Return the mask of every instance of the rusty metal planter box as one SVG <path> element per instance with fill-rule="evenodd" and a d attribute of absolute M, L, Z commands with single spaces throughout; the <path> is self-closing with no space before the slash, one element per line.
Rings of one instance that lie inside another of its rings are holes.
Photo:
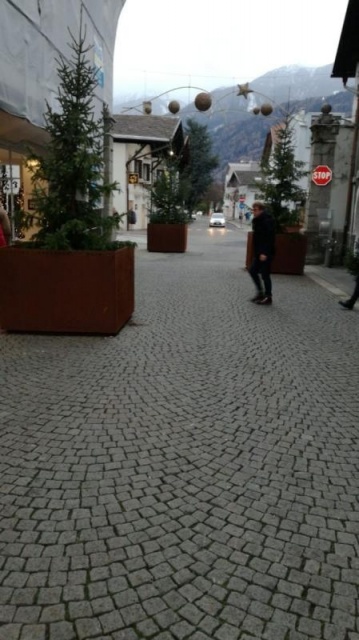
<path fill-rule="evenodd" d="M 149 223 L 147 229 L 147 251 L 152 252 L 181 253 L 186 251 L 187 247 L 188 224 L 165 224 Z"/>
<path fill-rule="evenodd" d="M 54 251 L 10 247 L 0 249 L 0 270 L 2 282 L 0 289 L 0 327 L 6 331 L 94 334 L 115 335 L 130 318 L 134 310 L 134 247 L 126 247 L 113 251 Z"/>
<path fill-rule="evenodd" d="M 307 238 L 304 234 L 298 233 L 284 233 L 276 235 L 276 254 L 273 260 L 271 269 L 271 273 L 293 275 L 303 275 L 304 271 L 305 261 L 307 249 Z M 249 268 L 253 259 L 253 232 L 248 232 L 247 243 L 246 267 Z"/>

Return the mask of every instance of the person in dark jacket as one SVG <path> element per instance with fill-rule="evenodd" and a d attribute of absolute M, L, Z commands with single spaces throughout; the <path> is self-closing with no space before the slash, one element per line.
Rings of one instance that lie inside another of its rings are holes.
<path fill-rule="evenodd" d="M 256 288 L 256 294 L 252 300 L 254 302 L 261 305 L 268 305 L 272 304 L 271 264 L 275 253 L 275 223 L 273 218 L 267 210 L 262 202 L 256 201 L 252 205 L 253 218 L 252 222 L 253 236 L 253 248 L 254 256 L 253 261 L 249 269 L 249 273 L 253 280 Z"/>
<path fill-rule="evenodd" d="M 356 284 L 352 295 L 348 300 L 344 301 L 339 301 L 339 303 L 344 309 L 348 310 L 352 310 L 356 302 L 359 298 L 359 274 L 356 278 Z"/>

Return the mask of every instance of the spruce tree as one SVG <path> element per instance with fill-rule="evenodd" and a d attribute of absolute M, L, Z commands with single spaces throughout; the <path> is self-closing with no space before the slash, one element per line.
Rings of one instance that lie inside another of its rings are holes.
<path fill-rule="evenodd" d="M 201 125 L 192 119 L 187 119 L 185 132 L 188 136 L 189 140 L 189 162 L 182 173 L 182 179 L 186 187 L 186 203 L 187 209 L 191 212 L 195 210 L 213 181 L 212 175 L 213 171 L 218 165 L 218 158 L 212 154 L 212 142 L 208 132 L 207 126 Z"/>
<path fill-rule="evenodd" d="M 28 166 L 33 172 L 34 197 L 36 209 L 36 222 L 41 227 L 34 237 L 35 243 L 45 248 L 58 249 L 99 249 L 112 248 L 109 242 L 111 229 L 118 220 L 102 217 L 102 198 L 116 188 L 116 183 L 106 183 L 103 178 L 104 172 L 104 136 L 106 132 L 105 106 L 100 118 L 96 119 L 94 101 L 97 80 L 95 71 L 87 56 L 91 47 L 85 45 L 86 33 L 80 33 L 78 41 L 70 34 L 71 59 L 69 63 L 62 55 L 58 61 L 59 86 L 57 99 L 58 109 L 54 110 L 47 102 L 45 115 L 46 127 L 50 140 L 43 155 L 32 154 Z"/>
<path fill-rule="evenodd" d="M 161 173 L 157 179 L 151 190 L 151 211 L 149 219 L 150 223 L 161 223 L 165 224 L 186 223 L 190 221 L 190 217 L 185 210 L 184 203 L 185 192 L 183 183 L 180 176 L 180 172 L 176 161 L 170 160 L 167 164 L 166 170 Z"/>
<path fill-rule="evenodd" d="M 304 169 L 304 162 L 295 160 L 295 148 L 293 139 L 294 133 L 292 124 L 293 116 L 289 113 L 282 124 L 276 125 L 275 132 L 276 137 L 273 154 L 261 161 L 261 173 L 262 183 L 258 185 L 258 189 L 275 220 L 277 232 L 281 232 L 287 226 L 298 223 L 299 216 L 294 203 L 304 203 L 307 193 L 297 184 L 307 173 Z"/>

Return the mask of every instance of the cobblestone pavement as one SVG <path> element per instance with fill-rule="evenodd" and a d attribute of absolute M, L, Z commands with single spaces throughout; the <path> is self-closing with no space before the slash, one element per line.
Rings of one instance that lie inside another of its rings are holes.
<path fill-rule="evenodd" d="M 306 277 L 274 276 L 275 305 L 263 309 L 247 301 L 253 290 L 247 274 L 238 266 L 239 242 L 235 231 L 201 243 L 199 227 L 192 229 L 189 252 L 177 255 L 149 254 L 142 246 L 136 252 L 136 311 L 130 323 L 115 338 L 0 334 L 0 640 L 139 640 L 250 640 L 358 640 L 359 532 L 358 487 L 359 481 L 358 312 L 343 312 L 332 294 Z"/>

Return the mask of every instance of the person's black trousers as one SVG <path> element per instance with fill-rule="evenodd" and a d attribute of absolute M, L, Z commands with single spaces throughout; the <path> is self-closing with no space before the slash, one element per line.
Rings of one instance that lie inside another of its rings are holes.
<path fill-rule="evenodd" d="M 354 291 L 349 301 L 348 302 L 353 305 L 355 304 L 359 297 L 359 274 L 356 278 L 356 283 Z"/>
<path fill-rule="evenodd" d="M 264 261 L 260 261 L 258 257 L 255 257 L 249 269 L 249 273 L 253 280 L 258 292 L 262 292 L 264 287 L 264 292 L 265 296 L 272 297 L 272 285 L 270 273 L 271 273 L 271 265 L 272 259 L 268 258 Z"/>

